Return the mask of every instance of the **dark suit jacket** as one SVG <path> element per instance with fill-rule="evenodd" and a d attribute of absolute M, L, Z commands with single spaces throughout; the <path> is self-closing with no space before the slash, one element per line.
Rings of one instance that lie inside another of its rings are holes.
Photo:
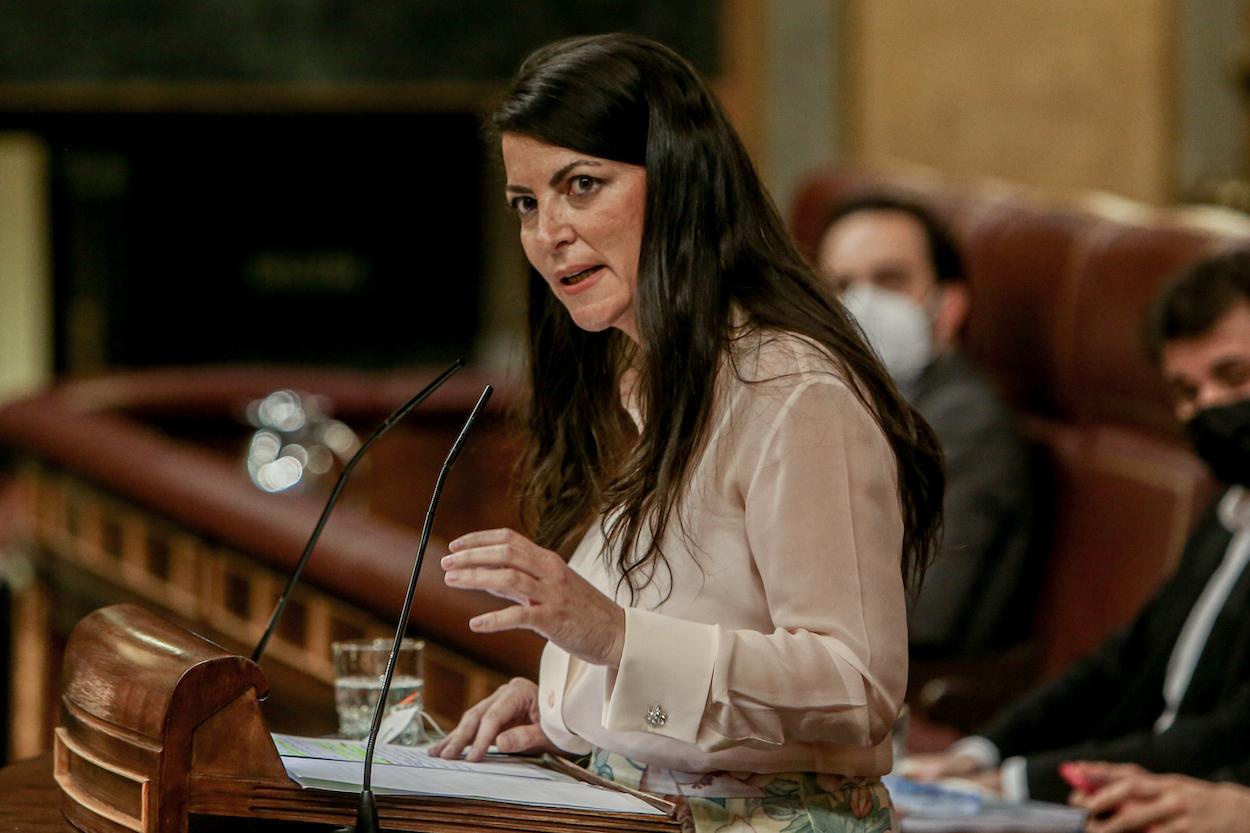
<path fill-rule="evenodd" d="M 983 375 L 955 350 L 939 356 L 922 374 L 911 400 L 933 429 L 944 454 L 946 470 L 943 544 L 908 612 L 909 641 L 914 659 L 937 659 L 975 655 L 1006 647 L 1023 639 L 1032 618 L 1034 577 L 1032 569 L 1030 468 L 1026 449 L 1011 415 Z"/>
<path fill-rule="evenodd" d="M 1250 566 L 1239 577 L 1214 625 L 1171 728 L 1156 735 L 1151 728 L 1165 708 L 1162 692 L 1167 663 L 1186 618 L 1222 559 L 1232 536 L 1210 511 L 1187 543 L 1179 568 L 1131 624 L 1048 684 L 1008 708 L 983 734 L 998 746 L 1003 756 L 1025 755 L 1031 798 L 1064 801 L 1070 790 L 1057 775 L 1060 762 L 1076 759 L 1134 762 L 1156 772 L 1175 772 L 1204 777 L 1250 759 Z"/>

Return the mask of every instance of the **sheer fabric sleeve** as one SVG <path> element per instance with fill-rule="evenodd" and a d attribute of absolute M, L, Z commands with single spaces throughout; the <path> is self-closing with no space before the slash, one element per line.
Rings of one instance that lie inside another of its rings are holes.
<path fill-rule="evenodd" d="M 611 683 L 603 721 L 609 730 L 653 732 L 712 751 L 734 745 L 769 747 L 797 740 L 867 746 L 886 739 L 902 701 L 906 680 L 906 619 L 900 567 L 902 528 L 894 459 L 886 439 L 862 403 L 835 375 L 796 376 L 780 382 L 748 386 L 748 395 L 756 404 L 728 472 L 740 497 L 752 558 L 766 597 L 774 629 L 762 632 L 691 622 L 654 612 L 628 609 L 623 660 Z"/>

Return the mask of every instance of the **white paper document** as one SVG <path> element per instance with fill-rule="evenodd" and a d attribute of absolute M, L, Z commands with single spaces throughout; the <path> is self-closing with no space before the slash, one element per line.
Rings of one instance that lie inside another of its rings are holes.
<path fill-rule="evenodd" d="M 446 760 L 429 755 L 423 748 L 379 743 L 375 748 L 374 765 L 390 765 L 470 772 L 489 772 L 516 777 L 573 781 L 571 777 L 537 765 L 526 759 L 507 756 L 493 756 L 480 763 L 471 763 L 461 760 Z M 305 737 L 273 733 L 273 739 L 282 758 L 300 758 L 363 763 L 366 751 L 366 742 L 361 740 Z"/>
<path fill-rule="evenodd" d="M 525 805 L 651 815 L 666 815 L 662 811 L 629 794 L 581 782 L 572 777 L 526 761 L 505 758 L 477 763 L 436 758 L 417 748 L 380 744 L 375 750 L 371 787 L 377 795 L 414 795 L 481 800 Z M 362 784 L 365 742 L 274 734 L 273 738 L 289 776 L 305 788 L 358 793 Z"/>

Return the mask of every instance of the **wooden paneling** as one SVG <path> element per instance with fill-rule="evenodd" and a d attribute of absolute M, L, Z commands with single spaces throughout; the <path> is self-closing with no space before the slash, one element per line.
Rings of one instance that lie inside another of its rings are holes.
<path fill-rule="evenodd" d="M 56 643 L 61 637 L 50 613 L 67 570 L 86 577 L 93 607 L 131 598 L 198 631 L 210 634 L 233 650 L 248 651 L 262 632 L 285 577 L 255 560 L 155 516 L 73 476 L 31 463 L 18 476 L 23 495 L 23 547 L 36 565 L 40 579 L 14 595 L 12 756 L 21 759 L 47 750 L 51 713 L 56 704 Z M 268 648 L 266 666 L 279 662 L 287 670 L 274 674 L 275 700 L 280 700 L 283 678 L 327 696 L 335 678 L 330 645 L 336 639 L 391 635 L 394 625 L 315 588 L 305 586 L 296 590 L 288 615 L 294 614 L 299 622 L 278 630 Z M 427 710 L 445 729 L 457 722 L 462 712 L 505 681 L 507 677 L 426 640 L 425 685 Z M 295 728 L 315 718 L 310 714 L 281 718 Z M 286 711 L 303 707 L 301 703 L 287 703 Z"/>
<path fill-rule="evenodd" d="M 954 176 L 997 176 L 1059 192 L 1094 188 L 1152 202 L 1166 201 L 1172 194 L 1175 62 L 1175 0 L 898 0 L 846 0 L 843 76 L 847 148 L 855 159 L 876 164 L 903 161 L 928 165 Z"/>
<path fill-rule="evenodd" d="M 26 134 L 0 133 L 0 358 L 0 400 L 25 392 L 48 381 L 52 364 L 50 327 L 52 286 L 48 249 L 48 227 L 47 150 L 38 138 Z"/>

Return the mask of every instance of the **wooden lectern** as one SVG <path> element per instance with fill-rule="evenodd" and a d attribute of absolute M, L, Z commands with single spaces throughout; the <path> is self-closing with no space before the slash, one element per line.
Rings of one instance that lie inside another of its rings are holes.
<path fill-rule="evenodd" d="M 80 621 L 71 633 L 65 654 L 61 721 L 54 738 L 54 771 L 66 819 L 85 833 L 186 833 L 191 814 L 344 824 L 355 821 L 356 794 L 304 790 L 288 777 L 258 705 L 268 692 L 268 682 L 259 666 L 132 604 L 100 608 Z M 681 827 L 672 817 L 612 814 L 453 799 L 404 796 L 379 798 L 379 815 L 384 828 L 435 833 L 480 830 L 544 831 L 563 830 L 611 831 L 632 830 L 678 831 Z"/>

